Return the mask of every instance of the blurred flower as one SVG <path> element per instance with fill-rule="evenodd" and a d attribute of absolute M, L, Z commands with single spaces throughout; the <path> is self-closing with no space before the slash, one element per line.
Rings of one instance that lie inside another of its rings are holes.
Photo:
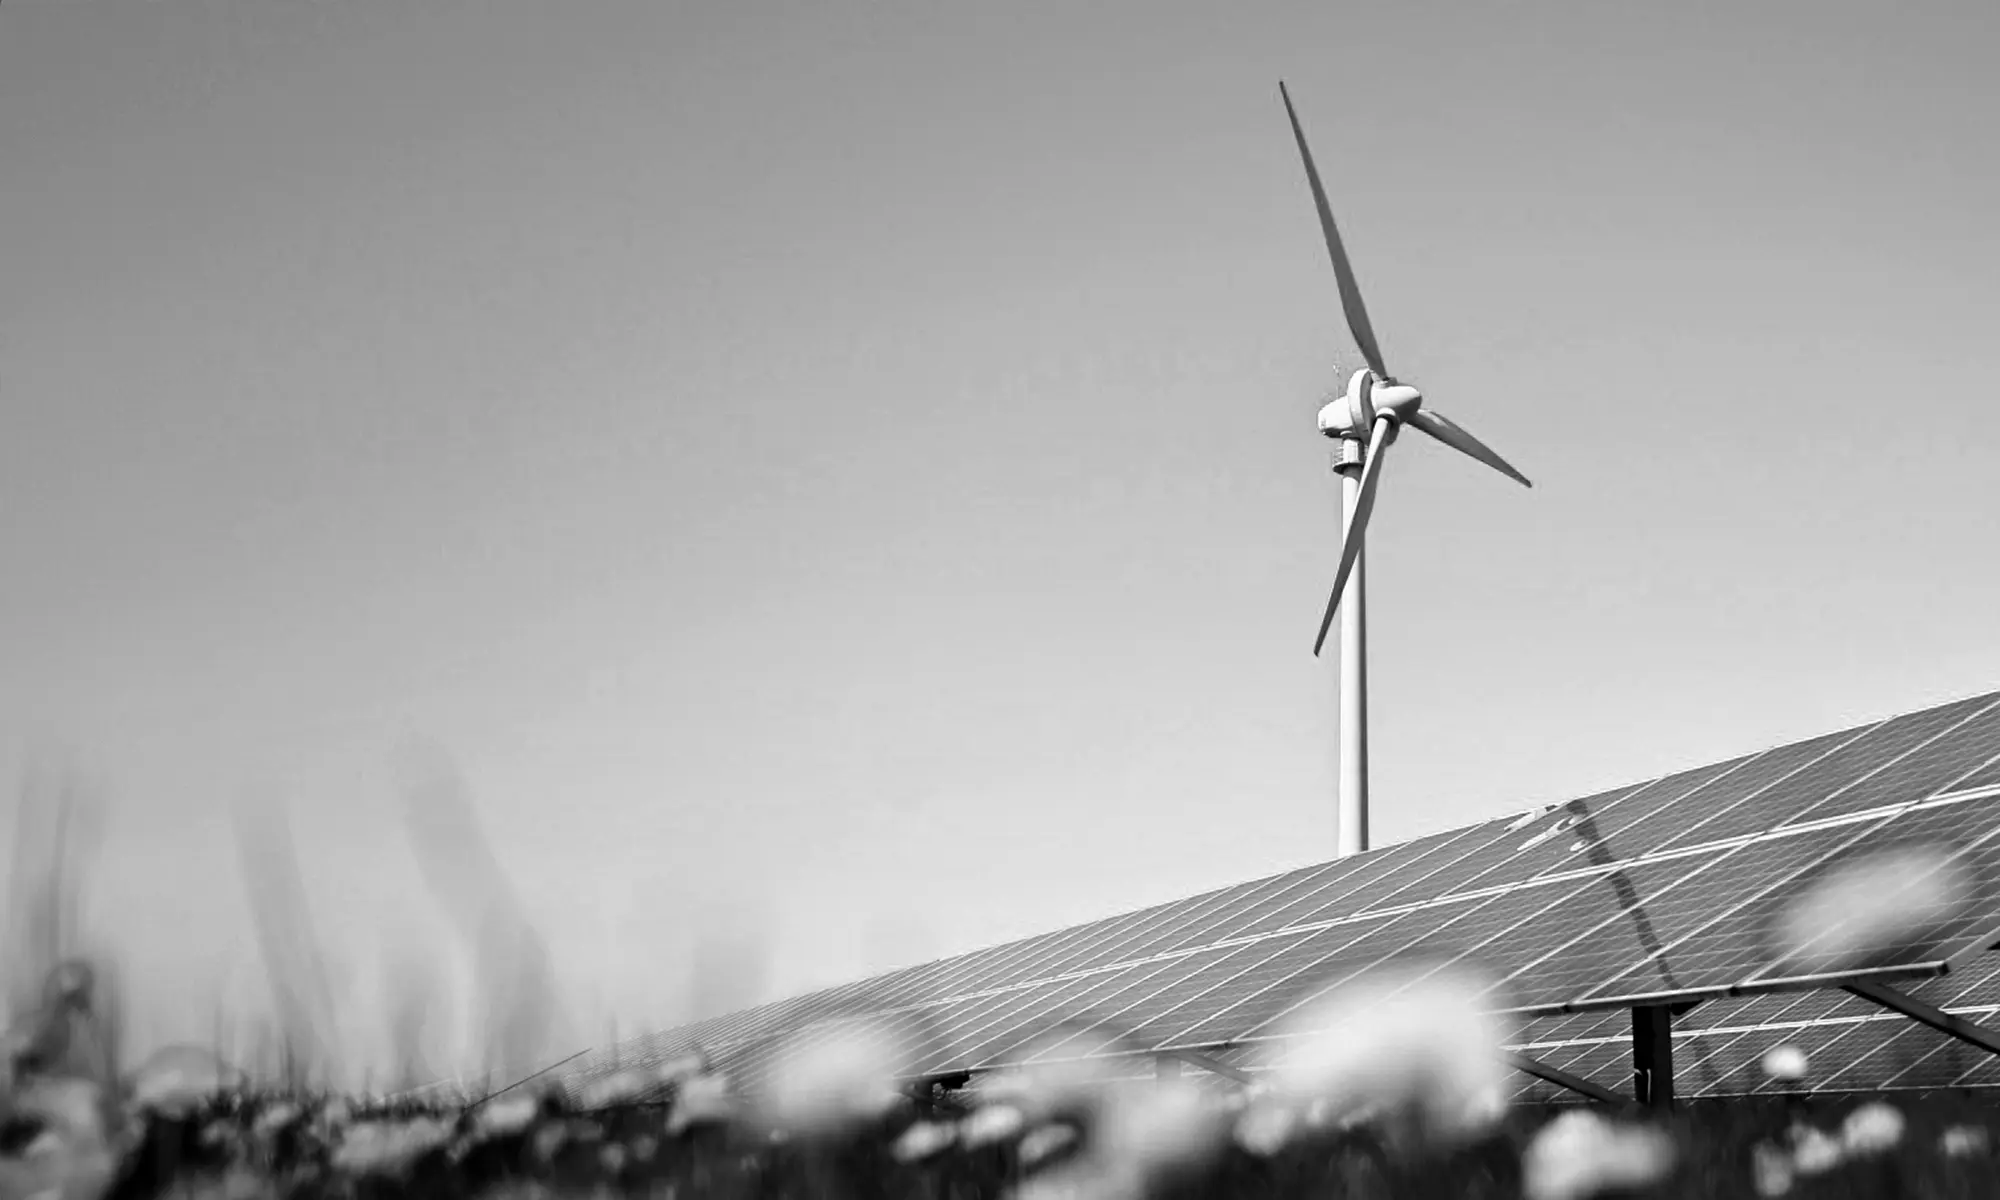
<path fill-rule="evenodd" d="M 1941 1133 L 1939 1140 L 1939 1151 L 1947 1157 L 1962 1157 L 1986 1153 L 1990 1143 L 1988 1131 L 1984 1127 L 1959 1125 L 1948 1128 Z"/>
<path fill-rule="evenodd" d="M 401 1169 L 420 1154 L 447 1141 L 451 1131 L 449 1125 L 435 1118 L 423 1117 L 404 1122 L 372 1121 L 358 1122 L 349 1127 L 330 1159 L 335 1168 L 359 1174 L 392 1173 Z"/>
<path fill-rule="evenodd" d="M 940 1122 L 918 1121 L 907 1128 L 897 1140 L 893 1152 L 898 1161 L 913 1162 L 930 1158 L 952 1144 L 958 1137 L 956 1126 Z"/>
<path fill-rule="evenodd" d="M 1299 1120 L 1297 1110 L 1286 1102 L 1267 1096 L 1251 1099 L 1238 1118 L 1234 1131 L 1237 1143 L 1248 1152 L 1262 1156 L 1268 1156 L 1277 1152 L 1289 1141 Z"/>
<path fill-rule="evenodd" d="M 900 1098 L 895 1083 L 905 1057 L 901 1041 L 890 1031 L 872 1023 L 857 1020 L 807 1029 L 783 1050 L 773 1073 L 774 1082 L 763 1105 L 766 1114 L 783 1125 L 803 1131 L 829 1129 L 880 1116 Z"/>
<path fill-rule="evenodd" d="M 1499 1018 L 1479 1002 L 1490 981 L 1476 972 L 1451 966 L 1425 975 L 1415 966 L 1384 972 L 1334 988 L 1285 1023 L 1292 1042 L 1273 1064 L 1273 1088 L 1285 1098 L 1320 1100 L 1333 1120 L 1362 1110 L 1400 1110 L 1420 1118 L 1431 1137 L 1458 1142 L 1486 1130 L 1504 1111 L 1509 1069 L 1501 1056 L 1506 1032 Z"/>
<path fill-rule="evenodd" d="M 632 1067 L 590 1080 L 579 1089 L 577 1105 L 584 1110 L 596 1110 L 634 1101 L 659 1086 L 660 1081 L 656 1072 L 645 1068 Z"/>
<path fill-rule="evenodd" d="M 1844 1155 L 1841 1142 L 1815 1127 L 1807 1126 L 1795 1126 L 1792 1131 L 1793 1143 L 1791 1155 L 1793 1168 L 1799 1175 L 1810 1176 L 1822 1174 L 1836 1167 L 1842 1162 Z"/>
<path fill-rule="evenodd" d="M 1753 1183 L 1759 1195 L 1765 1197 L 1779 1197 L 1790 1191 L 1794 1181 L 1794 1171 L 1791 1156 L 1782 1150 L 1767 1143 L 1759 1143 L 1753 1148 L 1752 1159 Z"/>
<path fill-rule="evenodd" d="M 1780 1081 L 1795 1081 L 1804 1077 L 1809 1069 L 1809 1061 L 1803 1050 L 1794 1045 L 1784 1044 L 1771 1048 L 1761 1059 L 1761 1068 L 1767 1077 Z"/>
<path fill-rule="evenodd" d="M 1843 1124 L 1840 1139 L 1846 1151 L 1853 1155 L 1865 1155 L 1883 1152 L 1893 1148 L 1901 1139 L 1906 1123 L 1902 1113 L 1891 1105 L 1880 1102 L 1871 1102 L 1852 1111 Z"/>
<path fill-rule="evenodd" d="M 990 1103 L 979 1108 L 963 1121 L 960 1127 L 963 1142 L 970 1147 L 979 1147 L 1011 1136 L 1023 1127 L 1025 1120 L 1022 1110 L 1010 1104 Z"/>
<path fill-rule="evenodd" d="M 1806 973 L 1834 972 L 1860 964 L 1871 955 L 1921 937 L 1960 911 L 1971 895 L 1970 881 L 1945 848 L 1905 847 L 1868 854 L 1839 866 L 1787 905 L 1777 926 L 1779 957 Z"/>
<path fill-rule="evenodd" d="M 1033 1166 L 1077 1141 L 1077 1131 L 1067 1124 L 1054 1123 L 1041 1126 L 1031 1131 L 1022 1138 L 1018 1147 L 1018 1156 L 1023 1166 Z"/>
<path fill-rule="evenodd" d="M 514 1091 L 481 1104 L 473 1116 L 473 1127 L 483 1136 L 495 1136 L 515 1133 L 525 1128 L 534 1120 L 541 1107 L 539 1098 L 529 1091 Z"/>
<path fill-rule="evenodd" d="M 734 1108 L 727 1077 L 720 1073 L 695 1076 L 685 1080 L 680 1087 L 669 1116 L 666 1132 L 676 1137 L 689 1128 L 726 1121 L 734 1114 Z"/>
<path fill-rule="evenodd" d="M 1523 1155 L 1524 1194 L 1531 1200 L 1581 1200 L 1604 1191 L 1644 1188 L 1659 1180 L 1674 1167 L 1675 1149 L 1671 1138 L 1662 1130 L 1639 1126 L 1615 1124 L 1588 1110 L 1567 1112 L 1542 1127 Z"/>

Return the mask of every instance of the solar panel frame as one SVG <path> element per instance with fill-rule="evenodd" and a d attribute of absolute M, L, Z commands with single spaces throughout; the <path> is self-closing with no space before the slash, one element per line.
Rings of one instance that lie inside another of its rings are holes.
<path fill-rule="evenodd" d="M 1686 841 L 1699 832 L 1704 841 L 1742 836 L 1766 828 L 1819 819 L 1833 799 L 1946 737 L 1993 703 L 1986 698 L 1977 697 L 1932 709 L 1904 715 L 1880 723 L 1863 736 L 1818 759 L 1787 780 L 1791 786 L 1815 797 L 1793 812 L 1789 820 L 1762 821 L 1739 804 L 1683 832 L 1679 840 Z M 1848 773 L 1855 767 L 1866 767 L 1857 776 Z"/>
<path fill-rule="evenodd" d="M 1445 949 L 1461 959 L 1500 940 L 1463 941 L 1534 893 L 1528 919 L 1633 871 L 1668 863 L 1665 886 L 1645 891 L 1647 904 L 1733 862 L 1756 861 L 1763 848 L 1806 837 L 1807 860 L 1686 929 L 1577 998 L 1505 1010 L 1525 1018 L 1699 998 L 1745 997 L 1831 984 L 1836 976 L 1782 976 L 1748 956 L 1742 934 L 1700 971 L 1701 987 L 1608 995 L 1609 989 L 1718 926 L 1753 928 L 1760 905 L 1813 869 L 1931 802 L 1970 803 L 1947 795 L 1970 784 L 2000 788 L 2000 692 L 1992 692 L 1613 789 L 1546 809 L 1517 830 L 1505 819 L 1436 834 L 1373 854 L 1308 866 L 680 1027 L 681 1044 L 719 1045 L 736 1058 L 776 1040 L 814 1033 L 812 1023 L 844 1011 L 889 1020 L 977 1020 L 954 1043 L 988 1063 L 1073 1001 L 1096 999 L 1066 1043 L 1084 1045 L 1086 1031 L 1105 1031 L 1171 1049 L 1239 1048 L 1270 1040 L 1273 1018 L 1219 1041 L 1191 1041 L 1182 1035 L 1218 1033 L 1215 1016 L 1159 1036 L 1205 998 L 1230 1002 L 1223 1013 L 1294 985 L 1313 968 L 1297 965 L 1299 948 L 1335 949 L 1316 961 L 1328 977 L 1353 976 L 1412 951 Z M 1869 968 L 1869 976 L 1909 981 L 1970 962 L 2000 938 L 2000 929 L 1968 922 L 1944 957 Z M 1628 914 L 1616 910 L 1579 935 L 1507 972 L 1518 976 Z M 1232 1000 L 1222 988 L 1282 960 L 1291 974 L 1250 979 L 1253 989 Z M 1561 854 L 1553 840 L 1573 826 L 1586 832 Z M 1977 865 L 2000 885 L 2000 854 Z M 1613 838 L 1639 847 L 1622 859 L 1610 853 Z M 1965 771 L 1927 798 L 1922 792 L 1962 767 Z M 1972 844 L 1993 848 L 1994 829 Z M 1741 829 L 1741 838 L 1701 838 Z M 1916 790 L 1918 798 L 1875 803 Z M 1292 994 L 1286 1012 L 1305 1002 Z M 667 1030 L 648 1044 L 668 1044 Z"/>

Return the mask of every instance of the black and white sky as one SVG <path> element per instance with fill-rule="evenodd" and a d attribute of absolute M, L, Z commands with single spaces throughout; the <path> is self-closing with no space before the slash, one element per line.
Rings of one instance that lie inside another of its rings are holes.
<path fill-rule="evenodd" d="M 0 28 L 0 778 L 59 745 L 103 781 L 112 805 L 89 908 L 130 957 L 156 1040 L 207 1030 L 212 1001 L 255 963 L 227 814 L 245 793 L 289 805 L 323 936 L 359 992 L 434 930 L 397 819 L 391 756 L 411 736 L 448 746 L 584 1026 L 658 1024 L 686 1008 L 697 915 L 727 912 L 770 957 L 759 986 L 785 992 L 1277 871 L 1332 855 L 1334 666 L 1307 653 L 1337 554 L 1338 495 L 1313 413 L 1356 365 L 1276 87 L 1291 85 L 1394 369 L 1537 481 L 1529 492 L 1426 440 L 1398 444 L 1369 539 L 1376 835 L 1392 841 L 1996 686 L 1994 510 L 2000 498 L 2000 161 L 1990 150 L 2000 18 L 1991 4 L 1761 3 L 687 3 L 650 0 L 6 0 Z"/>

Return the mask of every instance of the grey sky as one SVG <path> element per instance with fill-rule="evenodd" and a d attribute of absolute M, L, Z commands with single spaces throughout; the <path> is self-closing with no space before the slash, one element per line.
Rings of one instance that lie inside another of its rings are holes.
<path fill-rule="evenodd" d="M 1312 414 L 1356 365 L 1275 87 L 1291 83 L 1393 367 L 1537 481 L 1530 493 L 1432 443 L 1405 439 L 1385 476 L 1370 555 L 1376 837 L 1389 841 L 1990 687 L 2000 678 L 1994 510 L 2000 198 L 1991 4 L 788 4 L 7 0 L 0 33 L 0 769 L 55 739 L 106 781 L 115 800 L 91 905 L 158 997 L 148 1038 L 206 1031 L 212 994 L 254 953 L 226 813 L 244 791 L 289 798 L 317 918 L 358 989 L 407 945 L 443 939 L 396 823 L 390 755 L 410 735 L 449 745 L 587 1030 L 679 1015 L 692 922 L 755 900 L 776 940 L 767 986 L 784 991 L 1267 873 L 1331 855 L 1333 666 L 1307 653 L 1336 557 L 1338 496 Z"/>

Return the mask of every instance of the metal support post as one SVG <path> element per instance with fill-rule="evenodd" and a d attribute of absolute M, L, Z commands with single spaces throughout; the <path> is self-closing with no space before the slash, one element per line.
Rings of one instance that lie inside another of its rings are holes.
<path fill-rule="evenodd" d="M 1641 1106 L 1661 1110 L 1671 1109 L 1674 1104 L 1673 1077 L 1672 1008 L 1661 1005 L 1645 1005 L 1632 1008 L 1632 1041 L 1635 1097 Z"/>

